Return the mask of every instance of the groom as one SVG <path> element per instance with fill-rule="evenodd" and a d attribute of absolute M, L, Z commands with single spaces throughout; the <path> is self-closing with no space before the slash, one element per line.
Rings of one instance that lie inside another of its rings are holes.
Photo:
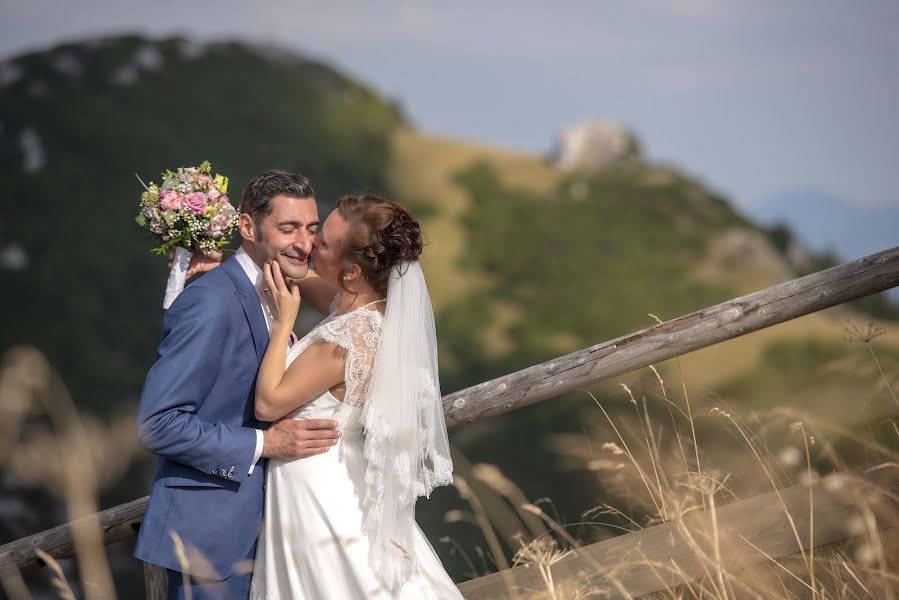
<path fill-rule="evenodd" d="M 338 439 L 335 420 L 283 420 L 271 425 L 254 418 L 255 378 L 269 340 L 269 315 L 262 283 L 262 264 L 277 260 L 285 276 L 298 279 L 307 275 L 309 254 L 319 221 L 311 183 L 304 177 L 282 171 L 269 171 L 256 176 L 242 193 L 238 226 L 243 239 L 239 250 L 221 265 L 187 287 L 166 313 L 157 359 L 147 375 L 140 401 L 138 421 L 140 441 L 159 456 L 150 499 L 134 552 L 137 558 L 169 569 L 169 599 L 186 597 L 185 578 L 193 598 L 248 598 L 264 498 L 265 458 L 292 460 L 326 452 Z"/>

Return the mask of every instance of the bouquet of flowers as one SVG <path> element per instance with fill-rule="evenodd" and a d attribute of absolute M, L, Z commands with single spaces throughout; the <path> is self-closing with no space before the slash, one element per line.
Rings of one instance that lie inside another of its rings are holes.
<path fill-rule="evenodd" d="M 140 212 L 135 220 L 139 226 L 149 231 L 159 245 L 151 250 L 157 254 L 166 254 L 174 247 L 175 253 L 162 307 L 167 309 L 184 287 L 192 251 L 196 250 L 208 254 L 227 244 L 229 235 L 237 225 L 237 212 L 227 196 L 228 178 L 218 174 L 211 176 L 212 165 L 206 160 L 198 167 L 181 167 L 175 171 L 167 170 L 162 174 L 163 180 L 161 185 L 141 183 L 145 190 L 141 195 Z"/>

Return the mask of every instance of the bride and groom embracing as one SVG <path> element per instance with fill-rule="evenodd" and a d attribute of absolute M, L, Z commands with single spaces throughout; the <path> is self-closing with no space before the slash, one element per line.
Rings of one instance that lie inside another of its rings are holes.
<path fill-rule="evenodd" d="M 253 179 L 242 194 L 239 211 L 240 249 L 221 263 L 205 263 L 195 269 L 209 272 L 186 288 L 167 311 L 156 362 L 149 371 L 140 400 L 139 433 L 142 443 L 159 456 L 151 496 L 134 552 L 137 558 L 169 569 L 169 598 L 347 599 L 364 598 L 462 598 L 414 519 L 415 500 L 452 481 L 452 467 L 440 398 L 434 316 L 418 258 L 423 248 L 418 223 L 403 206 L 371 195 L 343 197 L 321 228 L 312 188 L 307 178 L 282 171 L 266 171 Z M 328 316 L 298 342 L 291 330 L 302 301 Z"/>

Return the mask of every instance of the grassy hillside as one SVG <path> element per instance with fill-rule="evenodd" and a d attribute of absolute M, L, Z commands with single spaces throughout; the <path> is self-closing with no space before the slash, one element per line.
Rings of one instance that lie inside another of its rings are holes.
<path fill-rule="evenodd" d="M 456 175 L 475 163 L 482 162 L 487 163 L 504 182 L 538 191 L 548 191 L 558 179 L 558 174 L 551 166 L 533 156 L 513 153 L 480 145 L 426 135 L 409 128 L 398 128 L 392 137 L 391 163 L 388 173 L 390 188 L 401 198 L 413 200 L 415 205 L 426 207 L 425 230 L 429 243 L 422 260 L 429 277 L 429 286 L 436 311 L 440 313 L 451 302 L 465 296 L 475 287 L 480 278 L 470 270 L 462 269 L 459 261 L 467 251 L 466 240 L 459 223 L 469 210 L 470 198 L 466 190 L 456 179 Z"/>
<path fill-rule="evenodd" d="M 429 135 L 399 127 L 392 137 L 391 189 L 426 206 L 425 231 L 431 241 L 424 258 L 436 309 L 442 315 L 456 303 L 479 294 L 491 313 L 473 332 L 492 361 L 519 348 L 507 333 L 535 315 L 563 312 L 578 316 L 576 331 L 560 329 L 544 332 L 547 350 L 555 356 L 655 323 L 647 312 L 666 320 L 705 305 L 768 287 L 801 275 L 791 268 L 766 231 L 743 219 L 718 198 L 708 195 L 701 185 L 672 170 L 648 164 L 634 170 L 597 176 L 587 196 L 572 200 L 571 191 L 579 192 L 584 179 L 564 177 L 539 157 Z M 835 346 L 845 344 L 847 319 L 857 323 L 873 322 L 887 333 L 877 341 L 890 348 L 899 348 L 899 323 L 874 318 L 844 305 L 681 357 L 677 370 L 697 389 L 710 388 L 758 369 L 768 347 L 779 343 L 812 339 Z M 554 294 L 574 294 L 574 285 L 592 282 L 598 287 L 589 301 L 595 318 L 605 311 L 605 324 L 585 327 L 578 304 L 542 309 L 509 301 L 498 288 L 509 283 L 494 279 L 480 258 L 494 250 L 492 272 L 504 273 L 523 248 L 538 251 L 559 233 L 596 246 L 540 258 L 533 265 L 533 285 L 546 295 L 539 301 L 552 303 Z M 495 179 L 485 194 L 509 210 L 505 215 L 483 215 L 483 236 L 471 230 L 477 218 L 469 179 L 459 176 L 476 165 L 479 172 Z M 554 222 L 550 231 L 531 226 L 524 215 L 543 203 L 549 220 L 570 216 L 577 227 L 566 229 L 563 221 Z M 502 247 L 502 225 L 521 230 L 512 253 Z M 629 205 L 630 216 L 621 211 L 621 203 L 647 193 L 642 205 Z M 555 269 L 559 262 L 578 270 L 567 279 Z M 665 257 L 660 241 L 684 252 Z M 684 279 L 693 279 L 694 290 L 683 293 Z M 454 363 L 456 355 L 447 347 L 444 360 Z M 611 244 L 625 248 L 610 258 Z M 606 198 L 606 204 L 597 207 L 593 197 Z M 717 293 L 693 295 L 700 287 Z"/>

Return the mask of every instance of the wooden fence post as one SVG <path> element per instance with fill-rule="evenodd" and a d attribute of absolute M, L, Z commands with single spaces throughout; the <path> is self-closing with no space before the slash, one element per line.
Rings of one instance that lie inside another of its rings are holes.
<path fill-rule="evenodd" d="M 167 570 L 163 567 L 151 563 L 143 562 L 144 571 L 146 600 L 167 600 L 168 578 Z"/>

